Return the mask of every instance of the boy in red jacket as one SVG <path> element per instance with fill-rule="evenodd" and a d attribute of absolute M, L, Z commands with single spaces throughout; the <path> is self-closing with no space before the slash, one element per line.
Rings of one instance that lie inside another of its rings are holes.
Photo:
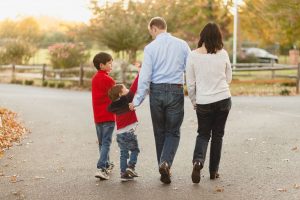
<path fill-rule="evenodd" d="M 132 100 L 137 89 L 138 79 L 138 75 L 128 91 L 124 84 L 118 84 L 112 87 L 109 91 L 109 97 L 112 101 L 108 108 L 109 111 L 116 114 L 117 134 L 117 141 L 120 148 L 120 159 L 121 177 L 121 181 L 133 180 L 134 177 L 138 177 L 138 175 L 135 171 L 135 166 L 137 162 L 137 158 L 140 151 L 138 145 L 137 136 L 134 134 L 138 123 L 137 117 L 135 111 L 130 111 L 128 105 Z M 130 157 L 129 155 L 129 151 L 131 152 Z M 126 162 L 129 157 L 129 162 Z"/>
<path fill-rule="evenodd" d="M 108 91 L 115 85 L 115 81 L 108 75 L 112 69 L 112 64 L 113 60 L 111 55 L 101 52 L 94 56 L 93 62 L 95 67 L 98 71 L 92 78 L 92 99 L 94 118 L 99 146 L 100 157 L 97 164 L 97 171 L 95 175 L 96 178 L 100 178 L 102 180 L 108 180 L 109 176 L 108 174 L 112 169 L 114 165 L 109 161 L 109 153 L 112 139 L 112 135 L 115 125 L 115 114 L 107 111 L 107 107 L 111 102 L 108 96 Z"/>

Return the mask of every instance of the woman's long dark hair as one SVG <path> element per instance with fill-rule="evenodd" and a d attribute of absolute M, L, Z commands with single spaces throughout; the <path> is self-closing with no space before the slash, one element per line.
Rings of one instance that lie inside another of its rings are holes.
<path fill-rule="evenodd" d="M 200 47 L 204 44 L 208 54 L 215 54 L 217 51 L 222 49 L 224 45 L 223 46 L 222 35 L 219 26 L 215 23 L 210 22 L 204 27 L 200 34 L 200 38 L 198 44 L 198 48 Z"/>

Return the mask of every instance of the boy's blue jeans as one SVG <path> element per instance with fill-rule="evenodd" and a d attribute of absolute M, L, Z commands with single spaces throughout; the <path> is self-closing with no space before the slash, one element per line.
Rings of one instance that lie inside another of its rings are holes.
<path fill-rule="evenodd" d="M 139 147 L 138 146 L 137 136 L 135 135 L 133 130 L 131 131 L 126 132 L 118 134 L 117 135 L 117 139 L 118 145 L 120 149 L 120 164 L 121 174 L 126 172 L 126 168 L 128 167 L 132 167 L 134 168 L 137 162 L 137 158 L 140 151 Z M 127 164 L 127 159 L 129 158 L 129 162 Z M 129 152 L 130 151 L 131 152 L 129 157 Z"/>
<path fill-rule="evenodd" d="M 112 135 L 114 130 L 115 124 L 115 122 L 102 122 L 104 123 L 100 123 L 96 124 L 96 128 L 99 145 L 99 149 L 100 157 L 97 164 L 97 168 L 100 169 L 106 169 L 108 166 L 110 161 L 109 160 L 109 153 L 112 140 Z"/>

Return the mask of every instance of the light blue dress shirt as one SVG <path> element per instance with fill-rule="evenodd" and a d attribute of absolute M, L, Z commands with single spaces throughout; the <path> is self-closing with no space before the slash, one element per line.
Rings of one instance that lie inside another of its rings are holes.
<path fill-rule="evenodd" d="M 184 84 L 184 73 L 186 66 L 187 57 L 190 52 L 190 48 L 186 42 L 180 39 L 175 37 L 168 33 L 160 33 L 152 42 L 145 47 L 144 52 L 144 57 L 141 70 L 140 71 L 138 83 L 138 89 L 133 100 L 133 103 L 135 107 L 140 105 L 149 91 L 150 84 L 151 82 L 156 84 L 160 83 L 179 84 Z"/>

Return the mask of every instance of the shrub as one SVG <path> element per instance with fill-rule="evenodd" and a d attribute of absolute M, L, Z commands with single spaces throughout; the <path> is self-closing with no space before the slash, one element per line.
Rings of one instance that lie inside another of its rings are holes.
<path fill-rule="evenodd" d="M 22 40 L 16 39 L 4 39 L 6 40 L 1 40 L 0 49 L 0 62 L 3 64 L 10 64 L 12 63 L 17 64 L 21 64 L 28 63 L 29 59 L 35 54 L 36 50 L 36 48 L 30 43 Z"/>
<path fill-rule="evenodd" d="M 22 86 L 23 82 L 22 80 L 12 80 L 11 83 L 14 84 L 21 84 Z"/>
<path fill-rule="evenodd" d="M 34 83 L 34 81 L 32 80 L 25 80 L 24 84 L 25 82 L 25 85 L 33 85 Z"/>
<path fill-rule="evenodd" d="M 65 87 L 65 83 L 63 82 L 61 82 L 57 84 L 57 88 L 64 88 Z"/>
<path fill-rule="evenodd" d="M 47 87 L 48 83 L 47 81 L 43 81 L 42 85 L 43 87 Z"/>
<path fill-rule="evenodd" d="M 56 68 L 67 68 L 76 67 L 80 65 L 81 63 L 85 63 L 89 58 L 89 53 L 86 52 L 86 48 L 83 43 L 57 43 L 55 44 L 48 47 L 48 48 L 50 56 L 50 61 L 53 67 Z"/>
<path fill-rule="evenodd" d="M 54 88 L 55 87 L 55 83 L 52 82 L 48 84 L 50 86 L 48 87 Z"/>
<path fill-rule="evenodd" d="M 285 96 L 289 96 L 291 92 L 291 91 L 287 89 L 284 89 L 280 91 L 280 95 Z"/>

